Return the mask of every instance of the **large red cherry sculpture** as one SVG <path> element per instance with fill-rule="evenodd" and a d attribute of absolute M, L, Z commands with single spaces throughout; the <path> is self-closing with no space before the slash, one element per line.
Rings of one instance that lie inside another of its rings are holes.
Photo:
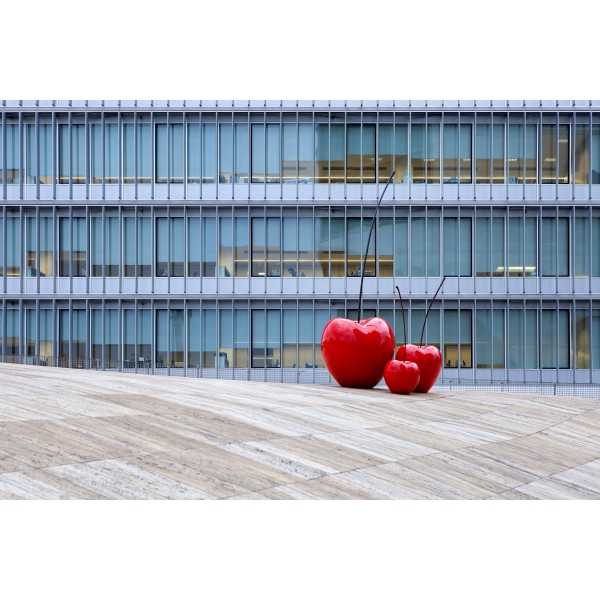
<path fill-rule="evenodd" d="M 381 380 L 386 363 L 393 357 L 395 342 L 393 330 L 386 321 L 377 317 L 373 317 L 359 322 L 343 318 L 336 318 L 328 322 L 324 328 L 321 340 L 321 347 L 324 361 L 332 377 L 343 387 L 362 388 L 372 388 Z"/>
<path fill-rule="evenodd" d="M 384 379 L 389 389 L 392 393 L 403 394 L 409 394 L 415 390 L 420 380 L 420 371 L 418 366 L 415 362 L 395 360 L 390 360 L 387 364 L 384 370 Z"/>
<path fill-rule="evenodd" d="M 396 360 L 403 361 L 412 361 L 418 365 L 420 372 L 420 379 L 418 384 L 415 389 L 416 392 L 426 393 L 431 389 L 438 377 L 442 366 L 442 359 L 441 354 L 437 347 L 433 346 L 419 346 L 412 344 L 404 344 L 399 347 L 396 353 Z"/>

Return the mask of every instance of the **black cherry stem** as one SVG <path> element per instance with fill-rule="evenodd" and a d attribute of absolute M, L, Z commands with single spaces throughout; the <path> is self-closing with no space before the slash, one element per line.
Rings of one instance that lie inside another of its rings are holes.
<path fill-rule="evenodd" d="M 405 317 L 405 313 L 403 303 L 403 301 L 399 287 L 396 284 L 395 288 L 397 291 L 400 300 L 402 317 L 403 325 L 404 340 L 404 344 L 408 343 L 407 342 L 406 324 Z"/>
<path fill-rule="evenodd" d="M 427 320 L 431 307 L 435 300 L 445 281 L 446 276 L 444 276 L 434 295 L 434 296 L 430 302 L 426 312 L 422 329 L 421 333 L 419 346 L 422 346 L 423 338 L 425 327 Z"/>
<path fill-rule="evenodd" d="M 363 284 L 369 247 L 375 223 L 379 207 L 389 185 L 392 181 L 395 175 L 396 170 L 393 170 L 385 186 L 376 206 L 370 228 L 363 260 L 361 275 L 359 295 L 358 306 L 358 318 L 357 320 L 360 324 L 362 309 Z"/>

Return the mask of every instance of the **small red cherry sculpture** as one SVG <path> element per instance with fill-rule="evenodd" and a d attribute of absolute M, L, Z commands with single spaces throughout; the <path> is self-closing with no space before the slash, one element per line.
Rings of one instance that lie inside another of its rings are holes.
<path fill-rule="evenodd" d="M 442 359 L 441 354 L 437 347 L 431 345 L 427 346 L 419 346 L 412 344 L 404 344 L 399 347 L 396 353 L 396 360 L 405 361 L 412 361 L 418 365 L 420 372 L 420 379 L 418 384 L 415 389 L 416 392 L 426 393 L 431 389 L 438 377 L 442 366 Z"/>
<path fill-rule="evenodd" d="M 324 328 L 321 340 L 321 348 L 325 363 L 332 377 L 343 387 L 362 388 L 372 388 L 380 381 L 386 364 L 393 356 L 395 343 L 393 330 L 386 321 L 377 317 L 373 317 L 359 322 L 343 318 L 336 318 L 328 322 Z"/>
<path fill-rule="evenodd" d="M 384 379 L 390 391 L 397 394 L 409 394 L 415 390 L 420 380 L 420 371 L 418 366 L 415 362 L 402 360 L 390 360 L 387 364 L 384 370 Z"/>

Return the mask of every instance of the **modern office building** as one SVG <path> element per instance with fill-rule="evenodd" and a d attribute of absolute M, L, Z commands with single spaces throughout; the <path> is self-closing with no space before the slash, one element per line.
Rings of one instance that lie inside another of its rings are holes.
<path fill-rule="evenodd" d="M 427 322 L 425 341 L 442 347 L 445 381 L 600 382 L 600 102 L 580 101 L 438 102 L 396 102 L 4 101 L 0 103 L 0 352 L 4 361 L 218 377 L 300 381 L 327 381 L 319 346 L 322 328 L 331 316 L 355 316 L 363 253 L 377 200 L 393 169 L 396 174 L 381 205 L 365 271 L 365 314 L 383 316 L 395 326 L 397 342 L 403 341 L 403 321 L 395 285 L 403 291 L 409 340 L 418 341 L 428 299 L 446 275 L 445 284 Z"/>

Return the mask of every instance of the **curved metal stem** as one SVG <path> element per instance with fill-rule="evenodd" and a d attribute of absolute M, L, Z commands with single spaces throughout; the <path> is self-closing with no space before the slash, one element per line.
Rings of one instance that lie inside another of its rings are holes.
<path fill-rule="evenodd" d="M 422 329 L 421 333 L 419 346 L 422 346 L 423 337 L 426 323 L 431 307 L 435 300 L 445 281 L 446 276 L 444 276 L 434 295 L 434 296 L 430 302 L 426 312 Z"/>
<path fill-rule="evenodd" d="M 363 284 L 369 247 L 375 223 L 379 207 L 389 185 L 393 180 L 396 171 L 394 170 L 391 174 L 377 203 L 372 220 L 370 228 L 364 255 L 361 273 L 358 307 L 358 318 L 357 320 L 360 324 L 362 308 Z"/>
<path fill-rule="evenodd" d="M 396 285 L 395 287 L 398 293 L 400 301 L 401 306 L 401 310 L 403 323 L 404 343 L 405 344 L 407 343 L 406 322 L 405 317 L 405 313 L 403 303 L 403 301 L 399 287 L 399 286 Z"/>

